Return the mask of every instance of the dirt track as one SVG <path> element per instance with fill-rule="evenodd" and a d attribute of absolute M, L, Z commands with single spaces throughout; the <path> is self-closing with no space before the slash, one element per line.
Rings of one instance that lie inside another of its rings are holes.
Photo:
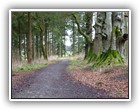
<path fill-rule="evenodd" d="M 100 90 L 93 88 L 91 88 L 80 83 L 81 82 L 76 82 L 72 79 L 71 78 L 66 71 L 66 68 L 69 63 L 69 61 L 67 60 L 62 60 L 64 61 L 60 61 L 54 64 L 52 64 L 45 68 L 39 70 L 33 73 L 32 72 L 32 77 L 28 78 L 31 80 L 26 82 L 30 83 L 25 85 L 26 86 L 18 87 L 12 88 L 12 98 L 50 98 L 110 98 L 104 90 Z M 11 83 L 14 84 L 16 83 Z M 13 84 L 12 86 L 14 86 Z M 19 88 L 21 89 L 18 89 Z M 19 91 L 16 91 L 17 90 Z"/>

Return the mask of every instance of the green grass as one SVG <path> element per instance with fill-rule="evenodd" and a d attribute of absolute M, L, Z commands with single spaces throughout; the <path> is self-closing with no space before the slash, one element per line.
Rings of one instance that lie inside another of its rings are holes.
<path fill-rule="evenodd" d="M 45 67 L 49 64 L 34 64 L 30 65 L 22 65 L 24 66 L 14 68 L 12 71 L 15 72 L 27 71 L 35 69 L 39 69 L 40 68 Z"/>
<path fill-rule="evenodd" d="M 68 67 L 67 68 L 68 70 L 72 70 L 81 69 L 89 67 L 89 64 L 86 64 L 88 63 L 81 58 L 74 57 L 70 59 L 70 63 Z"/>
<path fill-rule="evenodd" d="M 93 67 L 93 63 L 88 63 L 88 61 L 86 60 L 82 60 L 84 59 L 76 57 L 73 57 L 69 58 L 70 62 L 67 68 L 69 70 L 74 70 L 83 69 L 95 71 L 101 71 L 99 72 L 104 71 L 111 68 L 118 66 L 128 66 L 124 64 L 116 64 L 108 65 L 104 65 Z"/>

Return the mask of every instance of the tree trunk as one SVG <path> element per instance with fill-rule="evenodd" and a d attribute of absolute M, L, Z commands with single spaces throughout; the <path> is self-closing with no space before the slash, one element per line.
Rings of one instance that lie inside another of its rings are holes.
<path fill-rule="evenodd" d="M 24 37 L 24 57 L 25 61 L 27 57 L 26 47 L 27 43 L 26 42 L 27 34 L 25 34 Z"/>
<path fill-rule="evenodd" d="M 128 21 L 129 14 L 130 13 L 126 12 L 124 14 L 124 33 L 128 33 L 129 31 L 128 32 L 128 27 L 129 19 Z M 124 48 L 123 53 L 125 57 L 125 60 L 129 59 L 128 58 L 128 41 L 126 41 L 124 45 Z"/>
<path fill-rule="evenodd" d="M 113 30 L 112 28 L 112 33 L 111 44 L 111 48 L 112 50 L 116 50 L 117 49 L 118 51 L 117 45 L 116 47 L 117 41 L 117 39 L 122 36 L 122 27 L 121 29 L 122 25 L 122 20 L 123 22 L 122 17 L 123 19 L 122 14 L 122 12 L 113 12 L 112 15 L 112 24 L 113 22 L 112 26 Z"/>
<path fill-rule="evenodd" d="M 32 35 L 31 30 L 32 32 L 31 24 L 32 20 L 31 22 L 31 12 L 28 12 L 28 29 L 27 42 L 27 57 L 28 63 L 31 63 L 32 61 Z"/>
<path fill-rule="evenodd" d="M 35 56 L 35 43 L 36 39 L 34 38 L 37 37 L 33 35 L 32 38 L 32 60 L 34 60 Z"/>
<path fill-rule="evenodd" d="M 48 27 L 47 29 L 48 25 L 47 27 L 48 24 L 46 22 L 45 27 L 45 48 L 46 58 L 44 59 L 48 60 Z"/>
<path fill-rule="evenodd" d="M 102 37 L 103 48 L 103 52 L 106 52 L 110 47 L 111 38 L 112 26 L 112 12 L 105 12 L 106 16 L 105 14 L 105 23 L 103 24 Z"/>
<path fill-rule="evenodd" d="M 55 53 L 54 42 L 54 39 L 55 41 L 53 34 L 52 35 L 52 41 L 51 45 L 52 49 L 52 57 Z"/>
<path fill-rule="evenodd" d="M 73 53 L 73 57 L 75 54 L 75 38 L 76 40 L 75 35 L 75 24 L 73 20 L 72 30 L 73 32 L 72 36 L 73 42 L 72 47 Z"/>
<path fill-rule="evenodd" d="M 39 38 L 37 34 L 36 36 L 36 57 L 38 60 L 39 56 Z"/>
<path fill-rule="evenodd" d="M 129 18 L 129 13 L 128 12 L 124 12 L 124 33 L 128 33 L 128 23 L 129 21 L 128 16 Z"/>
<path fill-rule="evenodd" d="M 89 36 L 90 41 L 92 42 L 89 42 L 89 40 L 85 39 L 86 40 L 85 47 L 85 60 L 88 56 L 88 55 L 93 53 L 93 48 L 92 35 L 92 28 L 93 16 L 93 12 L 87 12 L 85 13 L 86 21 L 86 35 Z M 91 45 L 92 45 L 92 46 L 91 47 Z"/>
<path fill-rule="evenodd" d="M 78 31 L 85 39 L 86 40 L 91 43 L 92 43 L 92 39 L 81 30 L 80 24 L 78 18 L 76 14 L 72 13 L 73 18 L 74 18 L 78 28 Z M 91 19 L 92 19 L 92 18 L 91 17 Z"/>
<path fill-rule="evenodd" d="M 78 56 L 80 53 L 80 36 L 78 34 Z"/>
<path fill-rule="evenodd" d="M 22 48 L 21 41 L 22 41 L 21 28 L 21 26 L 20 17 L 18 21 L 19 34 L 19 59 L 21 63 L 22 59 L 22 52 L 21 54 Z"/>
<path fill-rule="evenodd" d="M 97 14 L 97 18 L 95 26 L 96 32 L 96 34 L 94 42 L 94 49 L 97 56 L 97 57 L 94 62 L 93 67 L 104 65 L 104 66 L 107 65 L 112 65 L 120 63 L 124 63 L 124 61 L 123 61 L 121 56 L 118 52 L 117 50 L 116 52 L 116 37 L 119 37 L 120 35 L 120 29 L 121 25 L 120 21 L 122 21 L 120 16 L 116 20 L 116 17 L 121 13 L 115 12 L 114 11 L 112 17 L 114 17 L 112 21 L 111 23 L 111 12 L 98 12 Z M 112 22 L 113 22 L 113 26 L 112 37 L 110 33 L 111 33 Z M 111 44 L 110 46 L 110 42 L 111 40 Z M 111 45 L 111 49 L 110 47 Z M 97 54 L 98 52 L 98 56 Z"/>
<path fill-rule="evenodd" d="M 60 58 L 60 49 L 61 45 L 60 47 L 60 42 L 58 42 L 57 45 L 57 54 Z"/>
<path fill-rule="evenodd" d="M 97 12 L 97 18 L 95 24 L 94 28 L 95 26 L 95 36 L 93 49 L 95 54 L 97 55 L 100 51 L 100 54 L 103 50 L 103 44 L 102 40 L 105 41 L 107 39 L 107 35 L 104 31 L 105 27 L 104 25 L 105 25 L 106 16 L 106 12 Z M 104 47 L 104 52 L 106 48 Z M 105 42 L 104 41 L 104 46 L 105 46 Z"/>
<path fill-rule="evenodd" d="M 63 46 L 62 35 L 60 37 L 60 55 L 62 58 L 63 54 Z"/>
<path fill-rule="evenodd" d="M 112 47 L 111 45 L 112 50 L 116 50 L 116 48 L 124 59 L 125 59 L 124 52 L 124 45 L 128 38 L 128 33 L 126 32 L 127 30 L 127 23 L 126 22 L 129 22 L 127 21 L 125 22 L 125 14 L 124 12 L 113 12 L 113 17 L 112 15 L 113 19 L 113 24 L 112 39 Z"/>
<path fill-rule="evenodd" d="M 64 36 L 63 49 L 63 54 L 65 57 L 66 53 L 66 48 L 65 44 L 66 40 L 65 36 Z"/>
<path fill-rule="evenodd" d="M 43 42 L 43 31 L 41 29 L 40 35 L 41 47 L 41 48 L 43 55 L 44 59 L 48 60 L 47 54 L 44 47 Z"/>
<path fill-rule="evenodd" d="M 47 55 L 50 56 L 50 50 L 49 52 L 50 46 L 49 36 L 50 38 L 49 34 L 49 30 L 47 33 L 47 43 L 46 41 L 47 45 Z"/>

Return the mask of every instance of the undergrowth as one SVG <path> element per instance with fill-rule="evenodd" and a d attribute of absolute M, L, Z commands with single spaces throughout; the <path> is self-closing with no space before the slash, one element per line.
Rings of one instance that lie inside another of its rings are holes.
<path fill-rule="evenodd" d="M 92 64 L 91 63 L 87 64 L 89 63 L 85 60 L 84 59 L 83 57 L 70 57 L 72 58 L 68 60 L 70 60 L 70 62 L 67 68 L 68 70 L 72 70 L 85 69 L 93 69 L 92 66 Z"/>
<path fill-rule="evenodd" d="M 68 70 L 72 70 L 85 69 L 95 71 L 99 71 L 101 72 L 114 67 L 119 66 L 124 66 L 126 65 L 121 58 L 117 52 L 118 51 L 109 51 L 105 54 L 102 54 L 98 56 L 97 55 L 96 62 L 90 62 L 89 64 L 89 61 L 82 59 L 84 58 L 76 57 L 71 57 L 69 65 L 67 68 Z M 109 54 L 110 53 L 112 54 Z"/>
<path fill-rule="evenodd" d="M 17 62 L 12 62 L 12 72 L 16 73 L 14 72 L 28 71 L 30 70 L 42 68 L 47 66 L 48 65 L 56 62 L 61 60 L 63 60 L 56 56 L 52 56 L 48 58 L 50 59 L 47 61 L 41 58 L 39 59 L 34 59 L 36 60 L 32 61 L 32 64 L 28 64 L 27 61 Z"/>
<path fill-rule="evenodd" d="M 49 64 L 46 63 L 44 64 L 36 64 L 28 65 L 30 64 L 26 65 L 22 65 L 21 67 L 17 67 L 12 69 L 12 72 L 17 72 L 26 71 L 30 70 L 37 69 L 44 67 L 45 67 Z"/>

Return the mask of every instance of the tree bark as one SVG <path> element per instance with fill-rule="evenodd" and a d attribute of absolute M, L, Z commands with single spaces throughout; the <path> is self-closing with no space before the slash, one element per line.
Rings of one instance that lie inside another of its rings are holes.
<path fill-rule="evenodd" d="M 122 25 L 122 20 L 123 16 L 122 18 L 122 12 L 113 12 L 112 15 L 112 24 L 113 22 L 112 27 L 112 33 L 111 44 L 111 48 L 112 50 L 116 50 L 117 48 L 116 43 L 117 45 L 117 38 L 121 37 L 122 31 L 122 27 L 121 29 Z"/>
<path fill-rule="evenodd" d="M 110 47 L 111 38 L 112 28 L 112 12 L 105 12 L 106 16 L 105 14 L 105 24 L 104 22 L 103 27 L 102 34 L 103 32 L 102 36 L 103 50 L 103 52 L 106 52 Z"/>
<path fill-rule="evenodd" d="M 32 60 L 34 60 L 35 56 L 35 39 L 36 41 L 35 37 L 37 37 L 33 35 L 32 38 Z"/>
<path fill-rule="evenodd" d="M 18 22 L 19 34 L 19 59 L 21 63 L 22 59 L 22 52 L 21 54 L 22 48 L 21 41 L 22 41 L 21 28 L 21 24 L 20 19 L 19 17 Z"/>
<path fill-rule="evenodd" d="M 40 34 L 41 48 L 43 55 L 44 59 L 48 60 L 47 54 L 44 47 L 43 42 L 43 31 L 41 31 Z"/>
<path fill-rule="evenodd" d="M 60 38 L 61 46 L 61 51 L 60 54 L 61 52 L 61 57 L 63 57 L 63 36 L 61 34 Z"/>
<path fill-rule="evenodd" d="M 75 24 L 73 20 L 72 30 L 73 32 L 72 36 L 73 40 L 72 48 L 73 52 L 73 57 L 75 54 Z"/>
<path fill-rule="evenodd" d="M 84 33 L 81 29 L 80 24 L 78 20 L 78 16 L 77 18 L 76 14 L 73 13 L 72 15 L 75 20 L 76 23 L 78 27 L 78 31 L 83 37 L 84 35 L 84 37 L 88 42 L 92 43 L 92 41 L 90 37 Z"/>
<path fill-rule="evenodd" d="M 80 53 L 80 36 L 78 34 L 78 56 Z"/>
<path fill-rule="evenodd" d="M 95 26 L 95 36 L 93 48 L 94 52 L 96 55 L 100 52 L 100 54 L 103 50 L 103 41 L 101 40 L 106 39 L 107 35 L 103 32 L 104 30 L 105 21 L 106 17 L 106 12 L 97 12 L 97 18 L 95 24 L 94 28 Z"/>
<path fill-rule="evenodd" d="M 47 29 L 48 26 L 47 25 L 49 24 L 45 23 L 45 48 L 46 58 L 44 59 L 48 60 L 48 27 Z"/>
<path fill-rule="evenodd" d="M 37 33 L 36 38 L 36 57 L 38 60 L 39 56 L 39 38 Z"/>
<path fill-rule="evenodd" d="M 90 41 L 86 39 L 85 48 L 85 60 L 87 56 L 88 58 L 88 54 L 92 54 L 93 52 L 93 48 L 92 35 L 92 28 L 93 16 L 93 12 L 87 12 L 85 13 L 86 21 L 86 35 L 90 37 L 89 38 L 91 42 L 88 42 Z"/>
<path fill-rule="evenodd" d="M 66 39 L 64 34 L 64 38 L 63 47 L 63 54 L 65 57 L 66 53 L 66 46 L 65 45 Z M 65 30 L 64 29 L 64 31 L 65 31 Z"/>
<path fill-rule="evenodd" d="M 125 22 L 125 14 L 124 12 L 113 12 L 112 16 L 113 18 L 113 22 L 112 20 L 113 24 L 112 39 L 112 47 L 111 45 L 112 50 L 116 50 L 116 48 L 124 59 L 125 59 L 124 52 L 124 45 L 128 38 L 127 29 L 127 24 L 126 22 L 129 22 L 127 21 Z"/>
<path fill-rule="evenodd" d="M 55 55 L 55 51 L 54 44 L 54 37 L 52 33 L 52 41 L 51 45 L 52 49 L 52 56 Z"/>
<path fill-rule="evenodd" d="M 27 43 L 27 57 L 28 63 L 31 63 L 32 61 L 32 50 L 31 52 L 32 48 L 32 35 L 31 30 L 32 32 L 31 24 L 32 20 L 31 22 L 31 12 L 28 12 L 28 30 Z"/>

